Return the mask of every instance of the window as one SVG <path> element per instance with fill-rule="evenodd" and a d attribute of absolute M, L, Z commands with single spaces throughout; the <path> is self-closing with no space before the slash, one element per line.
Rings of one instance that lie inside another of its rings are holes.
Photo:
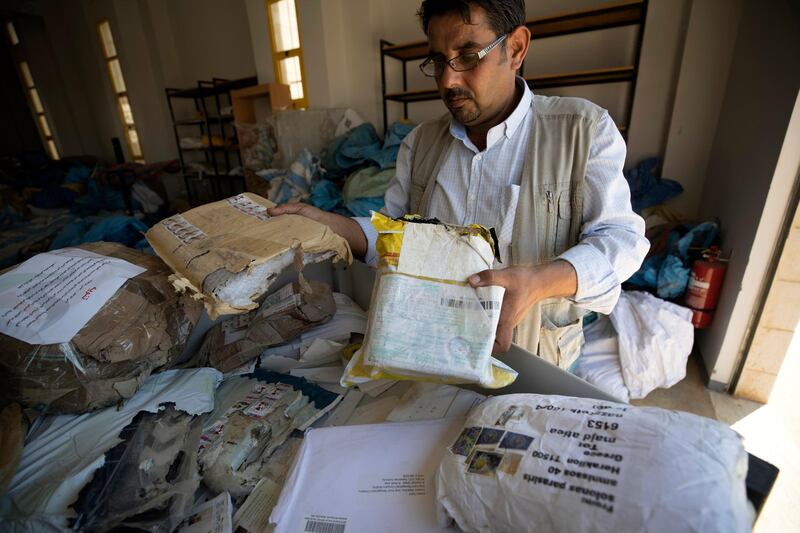
<path fill-rule="evenodd" d="M 304 108 L 308 106 L 308 102 L 303 73 L 303 58 L 300 40 L 295 0 L 265 0 L 267 11 L 273 51 L 273 63 L 277 80 L 281 83 L 289 85 L 294 108 Z"/>
<path fill-rule="evenodd" d="M 20 75 L 31 105 L 33 111 L 36 116 L 36 121 L 42 136 L 44 138 L 46 147 L 49 154 L 52 159 L 56 160 L 60 158 L 44 109 L 27 62 L 21 61 L 19 64 Z"/>
<path fill-rule="evenodd" d="M 115 45 L 109 22 L 105 20 L 98 24 L 98 33 L 112 88 L 115 98 L 120 118 L 125 134 L 130 153 L 135 162 L 144 163 L 144 158 L 137 131 L 132 110 L 125 83 L 120 62 Z"/>
<path fill-rule="evenodd" d="M 19 39 L 16 32 L 14 25 L 11 21 L 7 21 L 6 26 L 7 32 L 12 46 L 15 46 L 19 44 Z"/>

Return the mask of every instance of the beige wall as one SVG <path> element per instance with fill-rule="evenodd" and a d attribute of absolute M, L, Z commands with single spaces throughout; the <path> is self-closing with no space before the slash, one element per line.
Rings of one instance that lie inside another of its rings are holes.
<path fill-rule="evenodd" d="M 724 250 L 731 253 L 731 259 L 721 295 L 718 310 L 711 328 L 698 334 L 696 339 L 712 381 L 723 386 L 728 386 L 739 362 L 758 299 L 767 281 L 766 275 L 800 163 L 800 132 L 787 131 L 800 90 L 800 40 L 797 35 L 797 24 L 800 19 L 800 4 L 792 0 L 774 0 L 767 3 L 745 1 L 725 93 L 710 155 L 699 211 L 700 216 L 707 221 L 718 217 L 722 222 L 722 235 Z"/>
<path fill-rule="evenodd" d="M 723 95 L 725 91 L 743 4 L 743 0 L 693 0 L 691 8 L 691 14 L 685 42 L 663 166 L 663 176 L 677 180 L 684 188 L 684 193 L 669 202 L 669 207 L 682 214 L 685 219 L 693 220 L 697 218 L 716 126 L 719 118 Z"/>

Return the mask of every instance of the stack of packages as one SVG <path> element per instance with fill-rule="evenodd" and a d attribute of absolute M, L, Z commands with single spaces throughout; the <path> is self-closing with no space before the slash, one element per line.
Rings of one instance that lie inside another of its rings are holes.
<path fill-rule="evenodd" d="M 0 524 L 11 529 L 39 528 L 105 530 L 121 527 L 171 532 L 193 509 L 203 477 L 207 488 L 240 502 L 262 478 L 281 482 L 298 442 L 292 432 L 303 429 L 336 405 L 342 397 L 298 378 L 257 370 L 246 377 L 231 377 L 216 395 L 223 376 L 217 369 L 191 367 L 210 365 L 225 370 L 257 358 L 265 347 L 281 345 L 330 320 L 337 310 L 331 287 L 302 278 L 263 298 L 284 269 L 332 258 L 350 260 L 348 244 L 324 226 L 294 215 L 272 220 L 265 211 L 272 204 L 254 195 L 242 195 L 165 219 L 146 235 L 161 259 L 116 244 L 100 243 L 41 255 L 5 274 L 2 304 L 3 386 L 2 397 L 53 416 L 38 417 L 23 448 L 24 424 L 16 404 L 2 412 L 14 429 L 1 443 L 16 456 L 3 461 L 1 473 L 10 487 L 0 502 Z M 224 314 L 236 315 L 212 328 L 200 352 L 183 354 L 187 341 L 204 308 L 213 319 Z"/>

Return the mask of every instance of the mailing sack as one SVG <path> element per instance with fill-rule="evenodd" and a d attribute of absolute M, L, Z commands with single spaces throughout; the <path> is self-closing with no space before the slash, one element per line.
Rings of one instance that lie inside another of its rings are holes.
<path fill-rule="evenodd" d="M 466 532 L 580 531 L 585 532 L 643 531 L 654 532 L 694 531 L 745 532 L 752 527 L 752 513 L 747 501 L 745 483 L 748 461 L 740 436 L 723 423 L 682 412 L 587 399 L 529 394 L 515 394 L 489 398 L 471 412 L 459 437 L 454 440 L 437 471 L 437 496 L 440 507 Z"/>
<path fill-rule="evenodd" d="M 378 276 L 374 287 L 366 337 L 362 347 L 349 362 L 341 379 L 343 387 L 378 379 L 409 379 L 447 383 L 477 383 L 490 388 L 504 387 L 514 381 L 517 373 L 491 356 L 504 288 L 496 286 L 473 288 L 467 283 L 468 277 L 491 267 L 495 256 L 495 241 L 490 231 L 481 226 L 453 226 L 408 215 L 400 219 L 392 219 L 379 213 L 372 213 L 372 223 L 377 230 Z"/>
<path fill-rule="evenodd" d="M 252 193 L 243 193 L 224 200 L 204 205 L 166 219 L 151 228 L 145 236 L 155 251 L 174 271 L 173 283 L 181 290 L 185 289 L 205 303 L 209 316 L 213 319 L 225 314 L 242 314 L 259 306 L 257 302 L 284 269 L 296 262 L 311 264 L 331 258 L 351 263 L 351 253 L 347 241 L 324 225 L 299 215 L 269 216 L 266 209 L 276 204 Z"/>
<path fill-rule="evenodd" d="M 171 270 L 159 259 L 119 244 L 100 242 L 57 251 L 62 254 L 89 252 L 97 257 L 121 259 L 138 269 L 139 274 L 126 280 L 69 341 L 51 344 L 32 344 L 6 334 L 0 334 L 0 397 L 49 413 L 80 413 L 105 407 L 130 397 L 154 370 L 169 368 L 179 361 L 187 341 L 202 311 L 202 305 L 186 295 L 177 294 L 168 279 Z M 74 312 L 68 308 L 63 316 L 71 318 Z M 75 276 L 83 276 L 86 272 L 80 271 Z"/>
<path fill-rule="evenodd" d="M 330 286 L 321 282 L 301 280 L 288 284 L 265 299 L 260 308 L 243 315 L 237 315 L 217 324 L 207 333 L 201 352 L 201 362 L 214 367 L 223 372 L 228 372 L 244 365 L 261 354 L 266 348 L 288 342 L 304 332 L 329 321 L 336 311 L 336 304 Z"/>

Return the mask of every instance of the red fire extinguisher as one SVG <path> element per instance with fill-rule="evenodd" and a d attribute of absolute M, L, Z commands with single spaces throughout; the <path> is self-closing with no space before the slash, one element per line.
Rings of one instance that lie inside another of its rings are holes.
<path fill-rule="evenodd" d="M 709 326 L 713 318 L 720 294 L 723 281 L 727 267 L 723 261 L 728 261 L 719 258 L 719 248 L 713 246 L 702 253 L 703 259 L 696 260 L 693 265 L 684 298 L 684 303 L 693 310 L 692 322 L 695 328 L 702 329 Z"/>

